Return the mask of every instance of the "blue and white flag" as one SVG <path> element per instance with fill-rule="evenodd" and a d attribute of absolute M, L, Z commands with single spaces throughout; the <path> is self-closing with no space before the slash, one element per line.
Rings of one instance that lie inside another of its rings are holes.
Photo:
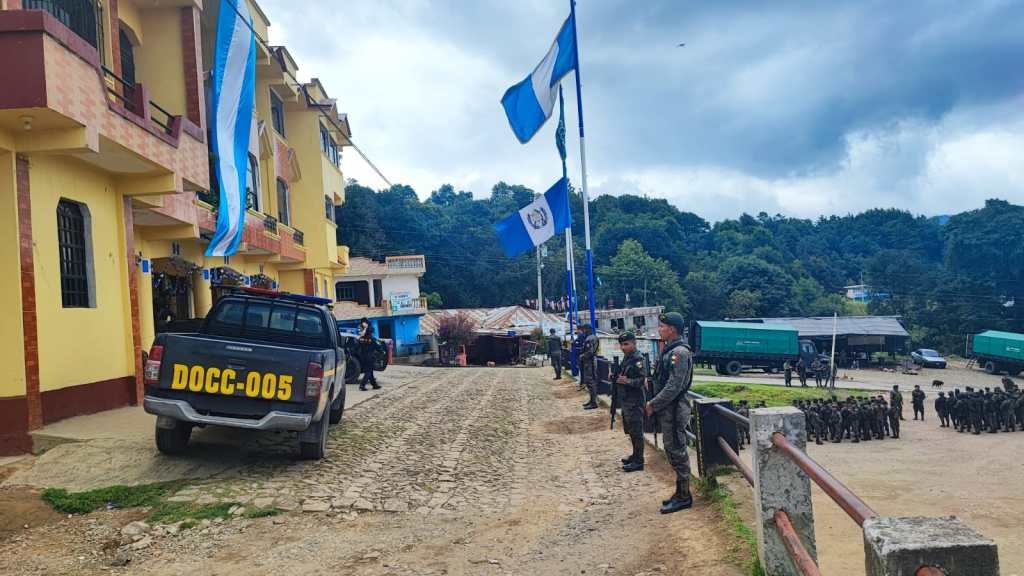
<path fill-rule="evenodd" d="M 539 245 L 572 225 L 568 199 L 568 180 L 562 177 L 549 190 L 515 213 L 494 225 L 507 257 L 514 257 Z"/>
<path fill-rule="evenodd" d="M 511 127 L 521 144 L 528 142 L 546 121 L 550 117 L 557 94 L 557 87 L 560 80 L 577 66 L 577 54 L 573 20 L 571 16 L 564 23 L 545 57 L 527 78 L 508 89 L 501 100 Z"/>
<path fill-rule="evenodd" d="M 255 40 L 246 1 L 221 0 L 214 51 L 214 67 L 212 73 L 211 116 L 211 149 L 216 158 L 214 175 L 219 187 L 219 205 L 216 229 L 205 256 L 229 256 L 235 253 L 243 235 L 246 211 L 245 186 L 255 89 Z"/>

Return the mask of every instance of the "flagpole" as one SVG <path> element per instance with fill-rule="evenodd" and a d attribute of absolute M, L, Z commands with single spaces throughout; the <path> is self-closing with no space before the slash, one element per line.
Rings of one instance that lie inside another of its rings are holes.
<path fill-rule="evenodd" d="M 575 288 L 573 269 L 573 247 L 571 225 L 565 229 L 566 270 L 565 277 L 567 300 L 566 312 L 568 317 L 570 342 L 574 338 L 576 321 Z M 559 150 L 563 179 L 568 179 L 564 140 L 564 99 L 562 86 L 559 82 L 559 126 L 556 136 L 556 146 Z M 575 346 L 570 345 L 570 368 L 573 375 L 577 375 L 577 362 Z M 571 205 L 568 192 L 566 198 L 566 213 L 571 215 Z"/>
<path fill-rule="evenodd" d="M 576 52 L 576 60 L 575 75 L 580 143 L 581 174 L 584 221 L 585 247 L 585 263 L 587 270 L 589 315 L 590 323 L 596 333 L 597 328 L 594 289 L 593 261 L 592 254 L 589 221 L 589 197 L 588 193 L 585 146 L 583 110 L 582 101 L 579 49 L 575 11 L 575 0 L 570 0 L 571 17 L 573 25 L 573 42 Z"/>

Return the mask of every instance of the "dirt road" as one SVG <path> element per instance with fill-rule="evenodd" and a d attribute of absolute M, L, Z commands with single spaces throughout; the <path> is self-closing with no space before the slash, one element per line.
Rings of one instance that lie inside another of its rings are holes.
<path fill-rule="evenodd" d="M 336 574 L 672 574 L 739 575 L 738 542 L 724 531 L 716 509 L 701 502 L 692 510 L 664 517 L 656 513 L 661 500 L 671 491 L 671 475 L 660 456 L 652 457 L 646 473 L 622 474 L 617 461 L 628 445 L 620 430 L 608 431 L 606 412 L 583 412 L 575 384 L 553 384 L 546 369 L 418 369 L 394 367 L 381 380 L 393 390 L 347 412 L 342 426 L 332 432 L 328 459 L 317 463 L 294 461 L 294 443 L 280 435 L 197 438 L 203 455 L 220 445 L 233 465 L 176 493 L 173 500 L 196 503 L 228 502 L 290 509 L 273 518 L 217 520 L 172 534 L 160 527 L 133 543 L 120 535 L 123 526 L 146 515 L 145 510 L 113 510 L 65 519 L 33 508 L 35 525 L 0 536 L 0 574 L 202 574 L 237 575 L 297 573 Z"/>

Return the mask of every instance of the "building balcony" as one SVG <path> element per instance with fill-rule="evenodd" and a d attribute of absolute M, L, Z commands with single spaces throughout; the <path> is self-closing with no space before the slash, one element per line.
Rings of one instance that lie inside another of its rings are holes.
<path fill-rule="evenodd" d="M 428 309 L 426 297 L 420 297 L 402 300 L 396 300 L 382 299 L 382 307 L 385 312 L 384 316 L 423 315 L 427 313 Z"/>
<path fill-rule="evenodd" d="M 0 147 L 24 153 L 55 153 L 76 157 L 118 177 L 118 190 L 129 196 L 159 195 L 206 189 L 209 185 L 208 153 L 202 129 L 180 116 L 173 115 L 149 98 L 147 88 L 140 84 L 130 85 L 102 66 L 98 50 L 88 39 L 71 30 L 73 19 L 59 19 L 47 11 L 36 9 L 0 11 L 0 59 L 7 63 L 0 70 Z"/>
<path fill-rule="evenodd" d="M 339 301 L 334 304 L 334 315 L 339 320 L 349 320 L 363 318 L 375 318 L 399 316 L 426 315 L 428 309 L 425 297 L 410 298 L 400 302 L 393 302 L 387 299 L 383 299 L 380 306 L 369 306 L 352 301 Z"/>
<path fill-rule="evenodd" d="M 242 240 L 238 249 L 239 254 L 252 257 L 263 257 L 268 261 L 293 264 L 304 262 L 306 258 L 306 250 L 302 242 L 302 232 L 280 223 L 275 218 L 247 209 Z M 195 200 L 198 226 L 204 236 L 212 235 L 216 228 L 217 213 L 214 207 L 200 200 Z"/>
<path fill-rule="evenodd" d="M 424 255 L 410 255 L 408 256 L 389 256 L 385 258 L 385 264 L 388 274 L 411 274 L 422 275 L 426 270 Z"/>

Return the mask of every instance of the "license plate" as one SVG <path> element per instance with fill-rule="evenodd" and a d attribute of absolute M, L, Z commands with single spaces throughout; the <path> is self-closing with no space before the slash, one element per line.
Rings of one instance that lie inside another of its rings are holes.
<path fill-rule="evenodd" d="M 292 393 L 293 376 L 284 374 L 264 373 L 249 371 L 242 376 L 230 368 L 207 367 L 195 365 L 174 364 L 171 389 L 229 396 L 241 396 L 271 400 L 290 400 Z"/>

